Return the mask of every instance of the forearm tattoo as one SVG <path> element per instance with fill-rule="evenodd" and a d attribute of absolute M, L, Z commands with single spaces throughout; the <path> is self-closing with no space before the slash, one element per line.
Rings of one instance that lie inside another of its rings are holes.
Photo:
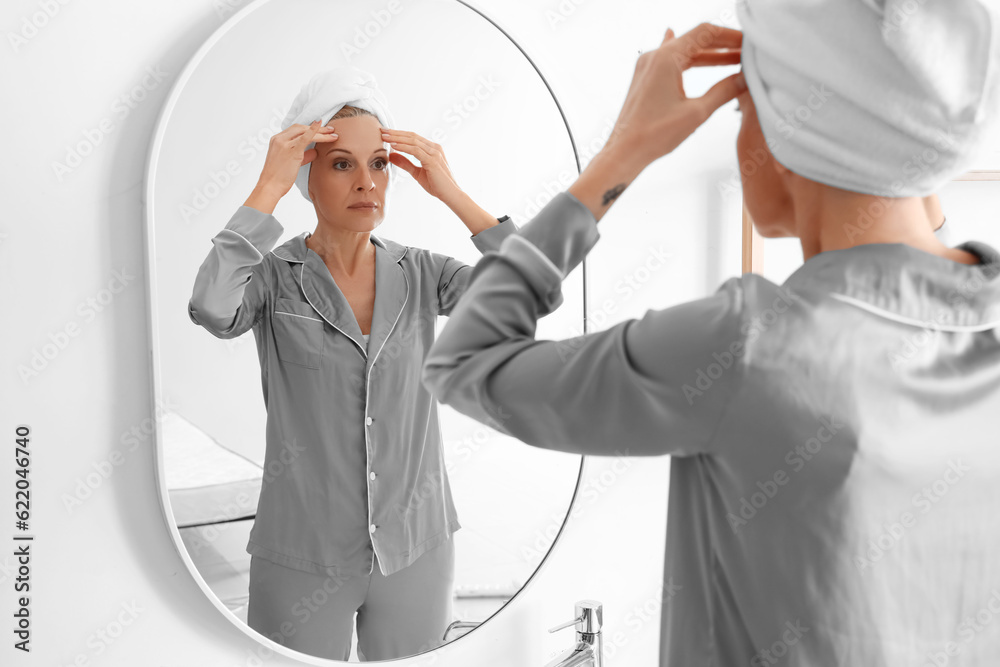
<path fill-rule="evenodd" d="M 625 190 L 626 186 L 623 184 L 619 184 L 604 193 L 602 200 L 602 206 L 608 206 L 613 201 Z"/>

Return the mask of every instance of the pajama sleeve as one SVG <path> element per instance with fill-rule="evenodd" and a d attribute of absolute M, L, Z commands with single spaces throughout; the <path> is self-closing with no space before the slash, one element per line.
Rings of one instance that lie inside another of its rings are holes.
<path fill-rule="evenodd" d="M 440 268 L 438 272 L 438 315 L 450 315 L 454 307 L 469 285 L 473 267 L 453 257 L 435 253 L 429 253 Z M 498 250 L 503 240 L 519 230 L 508 216 L 497 224 L 470 237 L 477 249 L 483 254 Z"/>
<path fill-rule="evenodd" d="M 486 253 L 474 268 L 469 287 L 426 357 L 421 379 L 436 398 L 464 414 L 533 446 L 588 455 L 690 455 L 713 452 L 713 436 L 742 377 L 744 337 L 740 334 L 743 303 L 742 278 L 731 278 L 709 297 L 658 310 L 650 310 L 641 318 L 624 321 L 602 331 L 556 341 L 534 339 L 538 319 L 562 304 L 561 282 L 598 241 L 597 223 L 590 211 L 568 191 L 563 191 L 515 235 L 504 240 L 499 251 Z"/>
<path fill-rule="evenodd" d="M 271 250 L 283 232 L 283 228 L 274 216 L 248 206 L 240 206 L 225 227 L 212 240 L 213 247 L 198 270 L 188 309 L 190 319 L 220 339 L 234 338 L 248 331 L 262 316 L 267 298 L 267 268 L 263 262 L 264 254 Z"/>

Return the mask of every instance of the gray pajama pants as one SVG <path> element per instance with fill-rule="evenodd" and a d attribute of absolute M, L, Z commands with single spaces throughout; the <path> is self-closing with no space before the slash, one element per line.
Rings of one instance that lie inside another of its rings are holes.
<path fill-rule="evenodd" d="M 386 577 L 382 575 L 376 558 L 372 573 L 342 580 L 289 568 L 251 555 L 248 613 L 248 626 L 274 641 L 296 651 L 324 658 L 347 661 L 350 655 L 354 616 L 357 611 L 358 658 L 362 661 L 395 659 L 420 653 L 443 644 L 443 636 L 452 619 L 454 571 L 454 541 L 450 539 L 422 555 L 409 566 Z"/>

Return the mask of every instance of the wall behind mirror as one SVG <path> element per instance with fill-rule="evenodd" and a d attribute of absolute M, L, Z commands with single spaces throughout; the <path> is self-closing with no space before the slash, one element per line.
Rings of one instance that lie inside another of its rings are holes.
<path fill-rule="evenodd" d="M 239 621 L 246 622 L 249 555 L 245 549 L 257 504 L 264 457 L 265 412 L 256 346 L 251 331 L 235 339 L 218 339 L 190 321 L 186 312 L 195 276 L 215 236 L 250 193 L 261 171 L 268 144 L 300 87 L 317 71 L 350 64 L 374 74 L 398 126 L 442 145 L 456 182 L 486 210 L 522 226 L 578 173 L 573 144 L 560 110 L 541 76 L 515 44 L 483 16 L 455 0 L 421 0 L 403 3 L 313 0 L 260 1 L 247 7 L 214 34 L 183 72 L 162 113 L 150 159 L 147 210 L 155 291 L 152 305 L 158 367 L 156 394 L 164 409 L 160 456 L 168 510 L 192 565 L 205 588 Z M 543 561 L 567 514 L 581 468 L 581 457 L 528 446 L 440 405 L 447 471 L 462 528 L 455 533 L 455 626 L 446 639 L 455 639 L 490 617 L 521 588 Z M 426 248 L 475 264 L 480 256 L 460 219 L 400 169 L 382 223 L 372 234 L 408 245 Z M 581 265 L 564 282 L 565 304 L 539 323 L 538 338 L 563 338 L 582 332 L 584 294 Z M 286 230 L 275 246 L 317 226 L 314 207 L 293 187 L 273 213 Z"/>

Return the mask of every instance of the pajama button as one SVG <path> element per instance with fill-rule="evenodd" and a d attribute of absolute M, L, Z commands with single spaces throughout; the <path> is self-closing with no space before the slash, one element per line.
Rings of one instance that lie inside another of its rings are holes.
<path fill-rule="evenodd" d="M 376 529 L 376 528 L 375 524 L 371 524 L 369 528 L 370 533 L 373 533 Z"/>
<path fill-rule="evenodd" d="M 374 420 L 370 417 L 367 417 L 366 419 L 366 423 L 367 425 L 371 425 L 373 421 Z"/>
<path fill-rule="evenodd" d="M 376 478 L 376 473 L 372 472 L 370 474 L 370 478 L 371 480 L 375 480 Z"/>

